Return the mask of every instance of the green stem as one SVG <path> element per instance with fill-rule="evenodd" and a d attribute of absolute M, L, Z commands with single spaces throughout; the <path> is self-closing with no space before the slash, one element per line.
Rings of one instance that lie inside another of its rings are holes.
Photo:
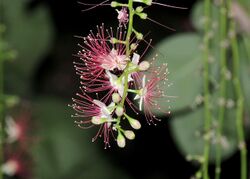
<path fill-rule="evenodd" d="M 133 4 L 133 0 L 129 0 L 128 4 L 129 16 L 128 29 L 126 37 L 126 56 L 129 57 L 130 55 L 130 41 L 133 28 L 133 21 L 134 13 Z"/>
<path fill-rule="evenodd" d="M 240 67 L 239 65 L 240 61 L 239 53 L 239 49 L 236 34 L 235 36 L 236 27 L 233 18 L 230 22 L 230 31 L 234 34 L 231 38 L 232 49 L 233 59 L 233 81 L 234 87 L 236 94 L 237 99 L 236 120 L 236 125 L 238 140 L 240 152 L 241 159 L 241 179 L 247 179 L 247 151 L 245 141 L 244 130 L 243 117 L 244 103 L 244 99 L 241 85 L 240 80 L 240 75 L 239 71 Z M 231 5 L 232 1 L 229 1 L 229 7 L 231 7 Z"/>
<path fill-rule="evenodd" d="M 250 61 L 250 35 L 245 38 L 243 38 L 243 40 L 245 48 L 247 55 L 247 59 L 249 63 Z"/>
<path fill-rule="evenodd" d="M 1 167 L 4 162 L 4 125 L 4 107 L 3 90 L 3 63 L 4 59 L 3 59 L 1 54 L 3 54 L 3 52 L 1 48 L 0 50 L 0 165 Z M 1 168 L 0 171 L 0 179 L 3 179 L 3 174 Z M 0 34 L 1 35 L 0 40 L 1 42 L 2 38 L 2 34 Z"/>
<path fill-rule="evenodd" d="M 210 43 L 209 35 L 210 27 L 210 18 L 211 4 L 211 0 L 205 0 L 205 4 L 204 8 L 206 21 L 205 22 L 205 27 L 204 46 L 204 57 L 203 55 L 204 61 L 204 85 L 203 83 L 204 91 L 204 105 L 205 111 L 204 115 L 205 115 L 204 131 L 207 133 L 209 132 L 211 125 L 211 121 L 210 104 L 209 106 L 210 100 L 209 80 L 209 55 L 210 49 L 209 51 Z M 209 179 L 208 169 L 209 161 L 210 141 L 210 137 L 209 137 L 205 139 L 204 151 L 203 156 L 203 163 L 202 168 L 203 178 L 205 179 Z"/>
<path fill-rule="evenodd" d="M 227 7 L 225 2 L 223 1 L 220 7 L 220 55 L 220 73 L 221 71 L 220 78 L 220 99 L 225 101 L 226 97 L 226 85 L 227 87 L 226 78 L 227 67 L 226 62 L 226 54 L 227 50 L 225 46 L 224 45 L 227 35 Z M 225 106 L 224 104 L 220 104 L 219 108 L 218 121 L 218 126 L 216 132 L 216 138 L 217 142 L 216 149 L 215 178 L 216 179 L 220 179 L 221 167 L 221 144 L 220 142 L 223 130 L 223 125 L 225 114 Z"/>
<path fill-rule="evenodd" d="M 0 46 L 0 166 L 1 167 L 4 162 L 4 141 L 4 110 L 3 93 L 3 60 L 4 60 L 2 55 L 3 53 L 3 48 L 2 50 Z M 0 1 L 0 26 L 2 25 L 3 21 L 2 16 L 3 18 L 3 1 Z M 3 173 L 1 169 L 0 167 L 0 169 L 0 179 L 3 179 Z M 2 36 L 2 32 L 0 32 L 0 41 L 4 40 L 3 39 Z"/>
<path fill-rule="evenodd" d="M 126 55 L 129 59 L 130 57 L 130 41 L 133 30 L 133 21 L 134 13 L 133 4 L 133 0 L 129 0 L 128 3 L 129 17 L 128 28 L 125 42 L 126 48 Z M 127 96 L 128 92 L 128 83 L 129 69 L 130 63 L 129 61 L 122 75 L 123 77 L 124 75 L 124 90 L 122 98 L 120 103 L 119 106 L 124 107 L 125 100 Z M 119 125 L 121 118 L 122 117 L 118 117 L 117 121 L 117 125 Z"/>

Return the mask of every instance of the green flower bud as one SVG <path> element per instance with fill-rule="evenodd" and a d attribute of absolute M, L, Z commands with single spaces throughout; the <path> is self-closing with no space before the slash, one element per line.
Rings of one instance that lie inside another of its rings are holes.
<path fill-rule="evenodd" d="M 149 66 L 150 68 L 150 63 L 146 61 L 144 61 L 139 64 L 139 69 L 140 71 L 144 71 L 148 70 Z"/>
<path fill-rule="evenodd" d="M 119 94 L 117 93 L 113 93 L 112 96 L 112 100 L 115 104 L 116 103 L 120 102 L 121 98 Z"/>
<path fill-rule="evenodd" d="M 115 111 L 115 112 L 117 116 L 122 116 L 124 112 L 124 111 L 123 107 L 119 106 L 118 105 Z"/>
<path fill-rule="evenodd" d="M 126 142 L 124 137 L 119 131 L 117 139 L 117 144 L 120 148 L 124 148 L 126 144 Z"/>
<path fill-rule="evenodd" d="M 136 137 L 135 136 L 134 132 L 130 130 L 126 130 L 125 132 L 124 130 L 124 134 L 127 139 L 132 140 Z"/>

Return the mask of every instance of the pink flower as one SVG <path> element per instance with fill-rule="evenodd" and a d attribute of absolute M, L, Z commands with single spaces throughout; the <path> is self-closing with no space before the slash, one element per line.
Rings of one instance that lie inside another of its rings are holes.
<path fill-rule="evenodd" d="M 31 129 L 29 128 L 31 127 L 30 122 L 31 115 L 29 111 L 25 111 L 25 110 L 15 116 L 15 119 L 10 116 L 7 116 L 6 119 L 6 130 L 7 136 L 6 141 L 9 143 L 19 142 L 20 145 L 25 148 L 31 143 L 33 139 L 31 138 L 29 134 Z"/>
<path fill-rule="evenodd" d="M 127 8 L 126 7 L 122 7 L 122 8 L 119 12 L 117 9 L 118 17 L 117 18 L 119 22 L 119 23 L 120 28 L 123 24 L 124 27 L 126 27 L 126 23 L 127 25 L 129 18 L 128 20 L 129 14 L 128 16 Z"/>
<path fill-rule="evenodd" d="M 91 93 L 96 92 L 102 92 L 106 91 L 106 94 L 100 100 L 106 103 L 106 102 L 110 101 L 111 97 L 111 96 L 114 92 L 118 92 L 118 93 L 121 97 L 123 96 L 124 88 L 124 79 L 121 79 L 119 78 L 114 74 L 106 70 L 105 73 L 105 78 L 96 80 L 95 83 L 90 84 L 86 86 L 83 86 L 84 90 Z M 83 83 L 82 83 L 83 85 L 85 84 Z"/>
<path fill-rule="evenodd" d="M 110 138 L 110 134 L 112 134 L 113 136 L 112 129 L 112 122 L 114 122 L 112 115 L 115 108 L 114 107 L 115 103 L 111 103 L 107 106 L 102 102 L 98 100 L 93 99 L 85 93 L 83 89 L 81 87 L 82 94 L 77 93 L 77 96 L 81 98 L 79 99 L 72 99 L 74 103 L 70 106 L 76 111 L 76 114 L 71 117 L 73 117 L 80 118 L 81 119 L 74 122 L 81 128 L 87 128 L 91 127 L 95 125 L 100 125 L 99 131 L 97 133 L 95 137 L 93 137 L 92 141 L 96 140 L 98 136 L 100 137 L 104 137 L 105 148 L 110 146 L 109 143 Z"/>
<path fill-rule="evenodd" d="M 167 70 L 167 66 L 168 65 L 164 64 L 160 67 L 158 67 L 148 73 L 148 75 L 144 75 L 141 81 L 140 89 L 134 99 L 137 100 L 138 98 L 139 102 L 139 109 L 141 112 L 143 108 L 144 110 L 145 116 L 148 123 L 151 124 L 151 123 L 155 124 L 155 120 L 159 121 L 160 119 L 156 117 L 153 113 L 153 112 L 157 110 L 163 113 L 166 113 L 162 106 L 160 106 L 159 102 L 163 100 L 168 102 L 169 100 L 165 98 L 169 98 L 168 97 L 165 93 L 164 89 L 167 89 L 164 87 L 167 83 L 167 74 L 168 74 Z M 169 114 L 168 110 L 167 114 Z"/>
<path fill-rule="evenodd" d="M 2 172 L 6 175 L 10 177 L 14 177 L 13 176 L 17 177 L 21 179 L 26 179 L 31 178 L 32 173 L 31 168 L 32 170 L 32 164 L 30 158 L 26 153 L 22 151 L 17 151 L 19 152 L 8 154 L 7 153 L 6 160 L 1 167 Z"/>
<path fill-rule="evenodd" d="M 122 28 L 118 28 L 116 36 L 111 28 L 110 30 L 105 30 L 104 25 L 97 27 L 97 32 L 96 36 L 92 31 L 88 36 L 84 38 L 84 45 L 79 45 L 82 49 L 77 55 L 80 59 L 81 62 L 75 62 L 75 68 L 77 72 L 81 77 L 84 80 L 85 84 L 93 83 L 97 79 L 105 77 L 105 70 L 122 70 L 126 67 L 127 61 L 125 53 L 125 45 L 119 43 L 115 44 L 112 44 L 111 41 L 115 36 L 119 40 L 123 40 L 125 37 L 123 33 Z"/>

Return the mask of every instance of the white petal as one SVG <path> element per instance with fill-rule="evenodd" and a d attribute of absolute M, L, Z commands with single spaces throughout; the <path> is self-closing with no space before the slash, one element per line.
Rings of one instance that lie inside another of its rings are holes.
<path fill-rule="evenodd" d="M 101 108 L 106 107 L 106 105 L 102 102 L 98 100 L 95 100 L 94 98 L 93 103 L 95 104 Z"/>
<path fill-rule="evenodd" d="M 144 75 L 142 81 L 142 88 L 144 88 L 146 83 L 146 75 Z"/>
<path fill-rule="evenodd" d="M 136 53 L 133 53 L 132 62 L 133 64 L 138 65 L 140 57 L 140 55 Z"/>
<path fill-rule="evenodd" d="M 139 110 L 142 111 L 142 109 L 143 97 L 140 98 L 139 106 Z"/>
<path fill-rule="evenodd" d="M 134 98 L 134 100 L 140 99 L 141 97 L 141 96 L 137 94 Z"/>
<path fill-rule="evenodd" d="M 118 85 L 118 94 L 121 96 L 123 96 L 124 90 L 124 86 L 125 85 L 122 84 Z"/>
<path fill-rule="evenodd" d="M 108 77 L 111 84 L 111 86 L 115 87 L 113 86 L 115 86 L 115 81 L 116 81 L 118 77 L 115 75 L 111 73 L 109 72 L 111 71 L 106 70 L 106 73 Z"/>

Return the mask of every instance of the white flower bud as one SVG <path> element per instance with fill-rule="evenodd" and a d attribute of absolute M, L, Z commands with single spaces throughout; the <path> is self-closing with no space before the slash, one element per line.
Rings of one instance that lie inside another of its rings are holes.
<path fill-rule="evenodd" d="M 138 14 L 141 19 L 147 19 L 147 14 L 145 13 L 140 13 Z"/>
<path fill-rule="evenodd" d="M 130 46 L 132 50 L 135 50 L 137 48 L 137 44 L 136 43 L 132 43 Z"/>
<path fill-rule="evenodd" d="M 135 136 L 134 132 L 130 130 L 126 130 L 125 132 L 124 130 L 124 134 L 127 139 L 132 140 L 136 137 Z"/>
<path fill-rule="evenodd" d="M 140 63 L 139 66 L 139 70 L 142 71 L 146 71 L 150 66 L 149 62 L 145 61 L 144 61 Z"/>
<path fill-rule="evenodd" d="M 113 93 L 112 96 L 112 100 L 115 104 L 116 103 L 120 102 L 121 98 L 119 94 L 117 93 Z"/>
<path fill-rule="evenodd" d="M 136 36 L 138 40 L 142 40 L 143 38 L 143 34 L 141 33 L 135 33 Z"/>
<path fill-rule="evenodd" d="M 132 128 L 136 129 L 140 129 L 141 127 L 141 125 L 139 121 L 131 118 L 130 120 L 129 118 L 129 122 Z"/>
<path fill-rule="evenodd" d="M 103 123 L 105 121 L 98 116 L 94 116 L 93 118 L 92 116 L 91 122 L 96 125 L 99 125 Z"/>
<path fill-rule="evenodd" d="M 152 5 L 152 0 L 133 0 L 134 2 L 138 2 L 143 3 L 149 6 Z"/>
<path fill-rule="evenodd" d="M 118 5 L 119 4 L 115 1 L 112 1 L 111 3 L 111 7 L 117 7 Z"/>
<path fill-rule="evenodd" d="M 118 116 L 122 116 L 124 111 L 123 107 L 119 106 L 118 105 L 115 111 L 116 115 Z"/>
<path fill-rule="evenodd" d="M 143 7 L 142 6 L 138 6 L 136 9 L 137 14 L 138 13 L 141 13 L 143 11 Z"/>
<path fill-rule="evenodd" d="M 126 144 L 126 142 L 124 136 L 120 133 L 119 132 L 117 139 L 117 144 L 120 148 L 124 148 Z"/>

